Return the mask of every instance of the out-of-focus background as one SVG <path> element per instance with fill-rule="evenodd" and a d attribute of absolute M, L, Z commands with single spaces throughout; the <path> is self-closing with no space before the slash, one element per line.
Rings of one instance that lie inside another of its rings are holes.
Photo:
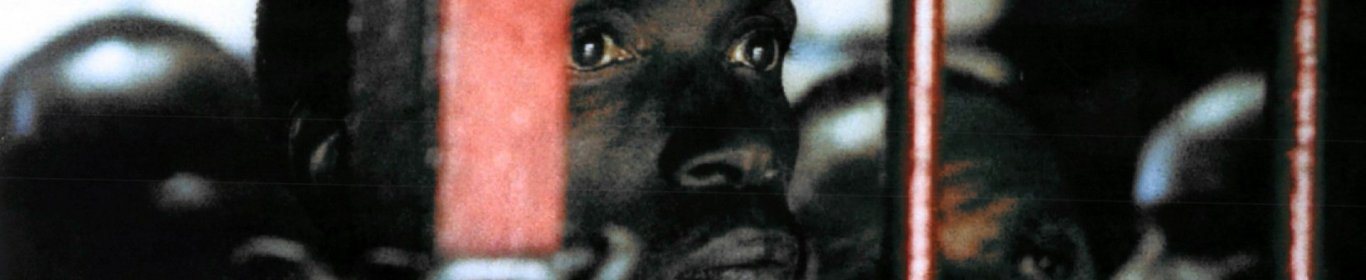
<path fill-rule="evenodd" d="M 854 65 L 860 58 L 867 59 L 868 55 L 859 52 L 883 52 L 891 22 L 892 11 L 889 0 L 855 0 L 845 1 L 793 0 L 797 12 L 798 24 L 792 44 L 784 65 L 784 86 L 791 101 L 798 101 L 804 98 L 814 84 Z"/>
<path fill-rule="evenodd" d="M 192 1 L 165 0 L 3 0 L 0 5 L 7 8 L 0 12 L 0 26 L 6 26 L 0 34 L 0 73 L 7 72 L 13 64 L 26 55 L 32 53 L 52 38 L 85 22 L 98 18 L 123 15 L 138 15 L 161 19 L 188 26 L 206 35 L 232 55 L 248 65 L 251 65 L 251 55 L 255 40 L 254 29 L 257 2 L 252 0 L 214 0 Z"/>
<path fill-rule="evenodd" d="M 269 19 L 259 20 L 256 0 L 0 0 L 0 151 L 0 278 L 95 278 L 112 274 L 177 279 L 227 275 L 255 278 L 260 276 L 418 278 L 435 266 L 429 245 L 435 89 L 432 81 L 433 1 L 363 1 L 317 7 L 274 1 Z M 963 209 L 942 220 L 967 238 L 945 241 L 971 250 L 944 264 L 946 277 L 985 278 L 1006 274 L 1024 277 L 1168 279 L 1180 274 L 1205 279 L 1274 277 L 1281 266 L 1276 141 L 1281 131 L 1285 34 L 1284 1 L 1138 1 L 946 0 L 945 112 L 943 158 L 967 161 L 945 177 L 979 189 L 961 193 Z M 894 195 L 888 141 L 906 132 L 888 126 L 899 64 L 887 54 L 894 11 L 890 0 L 794 0 L 800 22 L 784 67 L 784 86 L 802 121 L 802 143 L 789 203 L 809 234 L 816 237 L 809 277 L 823 279 L 867 279 L 887 276 L 897 264 Z M 1352 160 L 1363 158 L 1359 129 L 1359 59 L 1351 54 L 1362 40 L 1351 6 L 1340 1 L 1330 13 L 1328 104 L 1326 167 L 1326 275 L 1350 275 L 1358 243 L 1359 175 Z"/>

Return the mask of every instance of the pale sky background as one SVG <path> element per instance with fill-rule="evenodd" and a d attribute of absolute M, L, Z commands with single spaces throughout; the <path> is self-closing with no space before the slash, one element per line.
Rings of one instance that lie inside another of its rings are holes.
<path fill-rule="evenodd" d="M 845 39 L 857 34 L 879 34 L 884 37 L 890 25 L 890 0 L 793 0 L 798 16 L 798 25 L 793 43 L 784 66 L 784 86 L 790 101 L 800 100 L 814 83 L 852 65 L 852 60 L 841 51 Z"/>

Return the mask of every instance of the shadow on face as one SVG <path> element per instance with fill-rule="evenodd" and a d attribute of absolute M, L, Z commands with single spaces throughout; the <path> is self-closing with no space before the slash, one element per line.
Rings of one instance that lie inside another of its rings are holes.
<path fill-rule="evenodd" d="M 618 228 L 639 242 L 639 257 L 626 273 L 634 278 L 684 279 L 782 279 L 796 276 L 803 249 L 783 195 L 795 158 L 796 138 L 792 114 L 781 87 L 781 62 L 795 25 L 794 11 L 788 1 L 606 1 L 584 0 L 575 5 L 572 26 L 573 41 L 568 71 L 572 71 L 570 156 L 569 217 L 566 246 L 605 253 L 605 228 Z M 583 275 L 606 269 L 601 263 L 579 270 Z"/>

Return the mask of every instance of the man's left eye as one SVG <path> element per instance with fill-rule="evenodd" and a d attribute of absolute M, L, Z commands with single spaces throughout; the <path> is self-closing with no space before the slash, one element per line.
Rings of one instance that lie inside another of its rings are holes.
<path fill-rule="evenodd" d="M 778 65 L 782 57 L 779 38 L 772 32 L 765 30 L 759 30 L 750 32 L 743 36 L 727 51 L 728 62 L 764 71 L 772 70 Z"/>

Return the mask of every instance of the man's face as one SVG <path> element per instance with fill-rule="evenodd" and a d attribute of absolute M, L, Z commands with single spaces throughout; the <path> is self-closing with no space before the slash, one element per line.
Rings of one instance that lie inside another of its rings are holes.
<path fill-rule="evenodd" d="M 570 68 L 572 80 L 570 153 L 569 226 L 566 245 L 593 247 L 602 255 L 604 228 L 624 229 L 641 244 L 633 278 L 680 279 L 789 279 L 797 273 L 803 249 L 783 196 L 795 156 L 796 140 L 793 117 L 781 85 L 781 63 L 796 22 L 791 3 L 780 0 L 688 0 L 642 1 L 580 0 L 573 10 Z"/>

